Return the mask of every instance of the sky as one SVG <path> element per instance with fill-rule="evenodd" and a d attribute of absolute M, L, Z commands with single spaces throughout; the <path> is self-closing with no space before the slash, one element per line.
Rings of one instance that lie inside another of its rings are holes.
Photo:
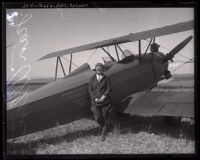
<path fill-rule="evenodd" d="M 152 29 L 185 21 L 194 20 L 194 12 L 193 8 L 64 8 L 60 9 L 7 9 L 6 33 L 7 51 L 6 55 L 7 63 L 7 79 L 11 80 L 26 76 L 28 76 L 30 79 L 39 78 L 55 77 L 56 58 L 40 61 L 36 61 L 41 57 L 52 52 L 77 46 L 104 40 L 133 33 L 140 32 L 145 30 Z M 168 52 L 179 43 L 189 36 L 194 35 L 193 30 L 155 38 L 160 47 L 160 51 L 166 54 Z M 73 54 L 73 63 L 79 66 L 86 62 L 93 68 L 96 62 L 103 62 L 101 57 L 107 56 L 102 50 L 98 49 L 96 51 L 90 50 Z M 175 63 L 170 64 L 169 68 L 172 72 L 182 65 L 184 61 L 194 57 L 194 38 L 189 43 L 179 54 L 175 56 L 174 61 L 180 61 Z M 194 63 L 188 63 L 173 73 L 175 74 L 187 74 L 194 73 Z M 128 49 L 133 52 L 138 52 L 138 42 L 133 42 L 131 43 L 126 43 L 121 45 L 122 49 Z M 62 60 L 67 74 L 68 73 L 69 63 L 66 59 Z M 148 41 L 142 41 L 142 51 L 144 52 Z M 115 56 L 113 47 L 105 48 L 112 53 L 114 58 Z M 58 76 L 63 76 L 60 66 L 59 69 Z M 78 68 L 73 64 L 72 70 Z M 64 57 L 69 59 L 69 54 Z"/>

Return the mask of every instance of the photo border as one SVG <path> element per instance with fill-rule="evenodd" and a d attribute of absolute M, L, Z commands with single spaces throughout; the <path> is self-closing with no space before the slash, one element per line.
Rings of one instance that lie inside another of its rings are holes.
<path fill-rule="evenodd" d="M 194 89 L 195 97 L 195 153 L 193 154 L 136 154 L 138 155 L 133 154 L 115 155 L 116 154 L 94 155 L 87 154 L 79 155 L 20 155 L 7 155 L 7 150 L 6 121 L 7 117 L 6 104 L 7 95 L 6 90 L 7 86 L 6 85 L 6 31 L 5 33 L 6 27 L 6 9 L 16 8 L 17 9 L 22 8 L 26 9 L 31 8 L 29 9 L 38 8 L 55 8 L 57 7 L 48 7 L 48 5 L 55 5 L 59 6 L 58 8 L 80 8 L 76 6 L 83 3 L 83 2 L 75 1 L 69 1 L 67 2 L 22 2 L 18 3 L 8 2 L 3 2 L 2 5 L 2 65 L 2 82 L 3 102 L 2 117 L 3 123 L 2 121 L 3 133 L 2 139 L 3 145 L 3 159 L 72 159 L 70 158 L 77 159 L 89 159 L 112 158 L 171 158 L 199 158 L 199 134 L 200 136 L 199 127 L 199 107 L 198 109 L 199 103 L 198 96 L 199 94 L 197 89 L 199 86 L 198 82 L 199 78 L 198 71 L 199 55 L 197 54 L 199 50 L 199 32 L 197 28 L 199 28 L 199 21 L 197 21 L 197 17 L 199 17 L 199 3 L 195 1 L 164 1 L 160 2 L 150 1 L 135 1 L 137 2 L 129 1 L 107 1 L 102 2 L 100 1 L 91 1 L 85 2 L 84 1 L 85 7 L 82 8 L 141 8 L 139 7 L 145 8 L 160 7 L 158 8 L 166 7 L 164 8 L 177 7 L 181 7 L 185 8 L 190 7 L 194 7 L 194 13 L 195 11 L 194 18 L 195 24 L 194 33 L 195 37 L 194 38 L 195 53 L 194 57 L 194 73 L 195 85 Z"/>

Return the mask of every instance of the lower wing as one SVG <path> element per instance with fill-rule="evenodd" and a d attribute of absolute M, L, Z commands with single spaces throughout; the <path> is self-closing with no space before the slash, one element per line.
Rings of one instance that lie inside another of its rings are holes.
<path fill-rule="evenodd" d="M 132 115 L 138 115 L 147 117 L 152 116 L 164 116 L 185 117 L 189 117 L 194 118 L 194 93 L 193 91 L 183 92 L 177 92 L 172 91 L 168 92 L 145 92 L 147 93 L 142 92 L 140 93 L 134 94 L 125 99 L 117 109 L 118 112 L 126 113 Z"/>

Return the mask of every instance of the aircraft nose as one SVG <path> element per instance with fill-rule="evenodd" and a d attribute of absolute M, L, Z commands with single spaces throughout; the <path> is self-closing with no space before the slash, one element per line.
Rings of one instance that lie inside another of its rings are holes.
<path fill-rule="evenodd" d="M 164 60 L 165 62 L 169 60 L 172 60 L 175 55 L 176 54 L 182 49 L 190 42 L 193 37 L 191 36 L 190 36 L 184 40 L 175 47 L 168 53 L 166 55 Z"/>

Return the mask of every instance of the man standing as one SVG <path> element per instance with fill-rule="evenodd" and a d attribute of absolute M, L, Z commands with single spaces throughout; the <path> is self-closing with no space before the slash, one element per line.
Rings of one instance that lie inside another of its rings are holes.
<path fill-rule="evenodd" d="M 91 110 L 93 111 L 94 117 L 97 122 L 100 126 L 102 130 L 101 135 L 101 140 L 104 141 L 107 127 L 107 114 L 110 109 L 111 109 L 110 100 L 111 86 L 110 81 L 107 76 L 103 73 L 103 64 L 101 63 L 97 63 L 95 66 L 95 70 L 96 74 L 93 76 L 91 78 L 89 82 L 89 94 L 91 98 Z"/>

